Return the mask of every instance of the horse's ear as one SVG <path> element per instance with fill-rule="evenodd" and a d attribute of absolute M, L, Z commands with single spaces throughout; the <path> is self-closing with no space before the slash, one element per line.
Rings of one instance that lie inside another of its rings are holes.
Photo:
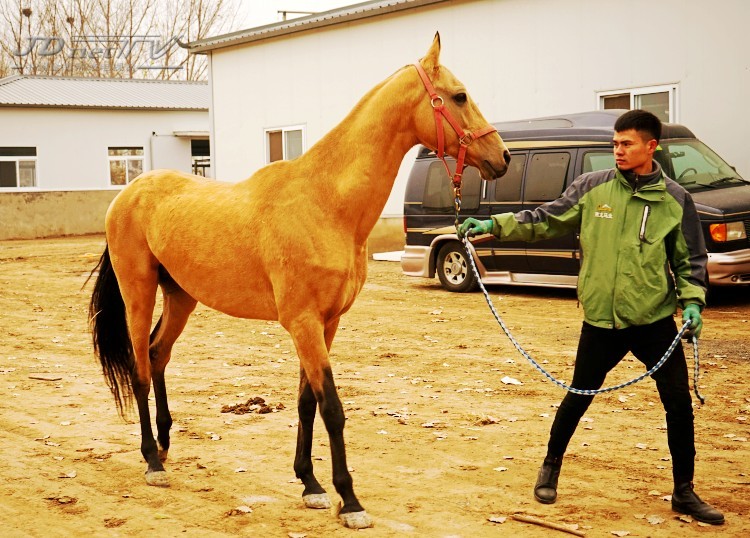
<path fill-rule="evenodd" d="M 436 32 L 434 39 L 426 55 L 422 58 L 421 62 L 424 68 L 428 73 L 436 71 L 439 66 L 439 60 L 441 45 L 439 32 Z"/>

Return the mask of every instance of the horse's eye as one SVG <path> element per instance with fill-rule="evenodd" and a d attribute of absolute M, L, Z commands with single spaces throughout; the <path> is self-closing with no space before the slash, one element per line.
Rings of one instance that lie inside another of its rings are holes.
<path fill-rule="evenodd" d="M 453 96 L 453 100 L 459 105 L 464 105 L 467 101 L 467 97 L 466 93 L 462 92 Z"/>

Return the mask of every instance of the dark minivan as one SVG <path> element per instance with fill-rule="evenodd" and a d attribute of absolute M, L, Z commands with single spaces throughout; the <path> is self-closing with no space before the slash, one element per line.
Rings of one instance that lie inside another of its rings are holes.
<path fill-rule="evenodd" d="M 483 181 L 475 168 L 467 168 L 463 174 L 461 220 L 467 217 L 486 219 L 492 214 L 531 209 L 556 198 L 581 173 L 614 167 L 612 142 L 614 122 L 625 110 L 606 110 L 495 124 L 512 155 L 509 171 L 497 181 Z M 709 257 L 709 283 L 714 286 L 750 284 L 750 183 L 683 125 L 664 123 L 659 149 L 654 154 L 666 173 L 691 193 L 700 216 Z M 430 150 L 421 147 L 407 183 L 404 208 L 405 250 L 401 260 L 403 272 L 408 275 L 432 278 L 437 274 L 443 287 L 451 291 L 462 292 L 474 289 L 477 282 L 467 263 L 465 250 L 455 234 L 452 186 L 443 165 Z M 497 241 L 493 238 L 473 245 L 474 257 L 483 283 L 575 288 L 580 262 L 577 234 L 572 233 L 567 236 L 533 243 Z"/>

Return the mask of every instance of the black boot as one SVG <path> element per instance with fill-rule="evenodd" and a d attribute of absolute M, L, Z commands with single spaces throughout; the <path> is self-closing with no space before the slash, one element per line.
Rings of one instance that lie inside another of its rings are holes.
<path fill-rule="evenodd" d="M 537 481 L 534 488 L 534 496 L 537 501 L 544 504 L 551 504 L 555 502 L 557 495 L 557 485 L 562 462 L 562 456 L 556 457 L 547 456 L 544 461 L 540 469 Z"/>
<path fill-rule="evenodd" d="M 698 495 L 694 492 L 692 482 L 683 482 L 681 483 L 676 483 L 671 501 L 673 511 L 689 515 L 697 521 L 714 525 L 720 525 L 724 523 L 724 517 L 722 513 L 700 499 Z"/>

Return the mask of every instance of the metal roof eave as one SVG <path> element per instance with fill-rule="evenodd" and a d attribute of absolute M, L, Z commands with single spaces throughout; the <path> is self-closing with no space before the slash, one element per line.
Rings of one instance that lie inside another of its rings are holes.
<path fill-rule="evenodd" d="M 162 111 L 208 111 L 208 107 L 176 107 L 144 106 L 94 105 L 56 104 L 34 103 L 0 103 L 0 108 L 24 108 L 22 109 L 37 108 L 68 109 L 108 110 L 123 110 Z"/>
<path fill-rule="evenodd" d="M 387 1 L 377 0 L 348 6 L 308 16 L 239 31 L 187 43 L 184 47 L 191 53 L 198 54 L 242 44 L 250 43 L 312 30 L 333 25 L 351 22 L 416 8 L 428 5 L 441 3 L 451 0 L 391 0 Z"/>
<path fill-rule="evenodd" d="M 203 112 L 209 110 L 210 100 L 210 91 L 207 82 L 166 81 L 135 79 L 110 79 L 75 77 L 59 77 L 43 75 L 14 75 L 0 80 L 0 107 L 31 108 L 105 109 L 114 110 L 191 110 Z"/>

